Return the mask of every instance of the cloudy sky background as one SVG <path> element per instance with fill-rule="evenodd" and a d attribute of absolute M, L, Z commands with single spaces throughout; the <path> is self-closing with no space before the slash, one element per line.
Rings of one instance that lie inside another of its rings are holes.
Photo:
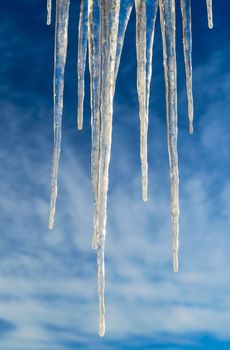
<path fill-rule="evenodd" d="M 91 247 L 92 223 L 92 200 L 90 184 L 90 138 L 89 75 L 87 70 L 84 131 L 76 131 L 77 80 L 76 75 L 77 33 L 79 2 L 73 0 L 71 4 L 63 122 L 63 137 L 55 229 L 48 231 L 51 157 L 53 139 L 52 106 L 53 45 L 54 26 L 45 27 L 45 1 L 2 2 L 0 8 L 0 75 L 1 79 L 0 90 L 0 284 L 0 349 L 8 350 L 133 349 L 229 349 L 230 343 L 230 251 L 230 129 L 229 125 L 230 93 L 229 5 L 227 1 L 214 2 L 214 28 L 211 32 L 207 27 L 205 0 L 193 1 L 193 78 L 195 111 L 194 136 L 189 135 L 188 128 L 181 32 L 181 16 L 177 11 L 177 29 L 179 137 L 178 143 L 180 172 L 180 270 L 178 274 L 172 273 L 169 181 L 161 36 L 157 19 L 153 59 L 153 75 L 150 106 L 149 145 L 149 200 L 147 204 L 141 201 L 141 187 L 139 149 L 139 123 L 136 90 L 135 17 L 133 13 L 127 32 L 115 98 L 113 139 L 110 172 L 106 250 L 106 335 L 104 339 L 98 338 L 98 310 L 95 254 Z"/>

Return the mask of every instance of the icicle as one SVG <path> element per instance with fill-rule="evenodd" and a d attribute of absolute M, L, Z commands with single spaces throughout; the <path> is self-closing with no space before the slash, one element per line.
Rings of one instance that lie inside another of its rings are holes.
<path fill-rule="evenodd" d="M 119 19 L 118 35 L 117 46 L 116 58 L 115 69 L 115 82 L 116 80 L 120 63 L 120 60 L 123 46 L 125 34 L 127 26 L 130 16 L 133 6 L 134 0 L 122 0 L 120 5 L 121 7 L 120 13 L 122 14 Z"/>
<path fill-rule="evenodd" d="M 49 228 L 52 229 L 53 228 L 55 212 L 57 193 L 57 182 L 59 162 L 61 145 L 62 121 L 63 102 L 64 80 L 64 74 L 65 68 L 67 47 L 68 35 L 68 28 L 69 6 L 70 0 L 56 0 L 56 17 L 55 40 L 54 77 L 54 143 L 52 164 L 51 179 L 51 194 L 50 207 Z"/>
<path fill-rule="evenodd" d="M 91 104 L 92 116 L 91 120 L 92 132 L 91 171 L 94 206 L 94 224 L 92 245 L 93 249 L 97 249 L 98 233 L 97 227 L 98 225 L 98 212 L 97 208 L 98 198 L 98 171 L 99 151 L 100 117 L 99 110 L 100 106 L 101 86 L 101 81 L 99 74 L 101 61 L 100 60 L 101 44 L 99 36 L 100 35 L 98 26 L 96 24 L 100 20 L 98 0 L 89 2 L 89 55 L 91 82 Z M 126 29 L 133 5 L 133 0 L 124 0 L 122 3 L 122 17 L 119 22 L 116 55 L 115 68 L 114 91 L 115 89 L 115 83 L 119 67 L 124 38 Z"/>
<path fill-rule="evenodd" d="M 84 81 L 88 40 L 89 58 L 92 140 L 91 161 L 91 170 L 94 211 L 94 228 L 92 245 L 97 254 L 97 267 L 99 310 L 99 335 L 103 336 L 105 332 L 105 305 L 104 301 L 105 279 L 105 269 L 104 260 L 107 214 L 107 197 L 109 177 L 109 169 L 112 137 L 113 103 L 116 82 L 126 30 L 134 2 L 136 13 L 137 84 L 140 122 L 140 146 L 142 177 L 142 194 L 143 200 L 147 201 L 148 179 L 147 143 L 150 85 L 152 74 L 152 53 L 157 11 L 159 5 L 163 48 L 164 69 L 166 92 L 167 134 L 170 171 L 171 191 L 171 211 L 173 246 L 173 271 L 178 272 L 179 228 L 179 177 L 177 147 L 177 79 L 175 29 L 175 0 L 81 0 L 78 43 L 78 128 L 81 129 L 83 125 Z M 64 80 L 68 35 L 69 0 L 56 0 L 55 50 L 54 73 L 54 142 L 51 177 L 51 191 L 49 228 L 53 229 L 57 194 L 57 181 L 61 144 Z M 183 43 L 186 74 L 186 82 L 190 131 L 193 131 L 192 61 L 191 6 L 191 0 L 180 0 L 183 23 Z M 207 6 L 209 27 L 213 28 L 212 9 L 212 0 L 206 0 Z M 51 24 L 51 10 L 52 0 L 47 0 L 47 24 Z"/>
<path fill-rule="evenodd" d="M 52 0 L 47 0 L 47 25 L 50 25 L 51 24 L 51 20 L 52 6 Z"/>
<path fill-rule="evenodd" d="M 184 56 L 186 75 L 186 86 L 187 90 L 188 108 L 189 126 L 189 130 L 192 135 L 193 131 L 193 104 L 192 81 L 192 41 L 191 18 L 191 1 L 189 0 L 182 0 L 180 1 L 182 17 L 183 31 L 183 44 Z"/>
<path fill-rule="evenodd" d="M 152 58 L 153 46 L 155 30 L 155 25 L 157 12 L 159 4 L 159 0 L 153 0 L 149 1 L 146 1 L 146 9 L 147 21 L 146 42 L 147 57 L 146 68 L 146 102 L 147 118 L 148 120 L 150 90 L 150 86 L 152 74 Z"/>
<path fill-rule="evenodd" d="M 88 0 L 81 0 L 81 6 L 79 22 L 78 41 L 78 110 L 77 115 L 78 125 L 78 129 L 81 130 L 83 126 L 83 115 L 84 93 L 84 79 L 86 63 L 87 47 L 88 25 Z"/>
<path fill-rule="evenodd" d="M 89 51 L 89 59 L 90 81 L 91 109 L 91 135 L 92 140 L 91 153 L 91 176 L 93 199 L 94 209 L 93 232 L 93 236 L 92 245 L 93 249 L 97 249 L 97 221 L 98 215 L 97 211 L 98 195 L 98 178 L 99 156 L 100 118 L 100 114 L 101 80 L 101 53 L 100 16 L 100 12 L 98 0 L 89 0 L 88 5 L 89 37 L 88 35 Z"/>
<path fill-rule="evenodd" d="M 213 27 L 213 20 L 212 5 L 212 0 L 206 0 L 207 7 L 208 21 L 208 25 L 211 30 Z"/>
<path fill-rule="evenodd" d="M 99 16 L 99 8 L 98 1 L 91 0 L 89 3 L 89 55 L 91 82 L 91 104 L 92 116 L 91 120 L 92 132 L 91 171 L 94 206 L 94 224 L 92 245 L 93 249 L 97 249 L 98 233 L 97 227 L 98 223 L 97 221 L 98 215 L 97 207 L 98 199 L 98 172 L 97 172 L 99 157 L 99 150 L 100 118 L 99 109 L 100 105 L 101 85 L 100 78 L 98 74 L 100 70 L 100 61 L 99 61 L 101 49 L 101 44 L 99 36 L 99 29 L 97 25 Z M 121 54 L 124 40 L 125 33 L 132 9 L 134 0 L 123 0 L 121 6 L 121 10 L 122 16 L 119 21 L 117 44 L 115 68 L 115 73 L 114 86 L 115 84 L 119 67 Z"/>
<path fill-rule="evenodd" d="M 101 61 L 100 60 L 101 44 L 99 36 L 100 35 L 98 25 L 95 25 L 100 21 L 99 16 L 99 8 L 98 1 L 91 0 L 89 4 L 89 59 L 91 82 L 91 106 L 92 116 L 91 120 L 92 132 L 91 173 L 93 193 L 94 209 L 94 224 L 92 245 L 93 249 L 97 249 L 98 232 L 97 228 L 98 222 L 97 223 L 98 214 L 97 210 L 98 194 L 98 170 L 97 172 L 99 157 L 99 151 L 100 117 L 99 110 L 100 106 L 101 84 L 99 74 Z M 133 5 L 133 0 L 123 0 L 121 6 L 121 11 L 122 15 L 119 21 L 117 44 L 115 68 L 114 91 L 115 89 L 115 84 L 120 62 L 121 55 L 124 39 L 126 29 Z"/>
<path fill-rule="evenodd" d="M 105 316 L 104 293 L 105 276 L 104 265 L 104 255 L 106 230 L 107 212 L 107 201 L 108 181 L 110 157 L 111 148 L 112 130 L 113 106 L 114 85 L 116 52 L 117 48 L 117 41 L 120 5 L 120 0 L 100 0 L 101 29 L 102 45 L 102 63 L 101 67 L 102 71 L 101 115 L 100 145 L 98 187 L 98 242 L 97 255 L 98 277 L 99 312 L 99 335 L 103 336 L 105 332 Z"/>
<path fill-rule="evenodd" d="M 141 161 L 142 183 L 142 197 L 144 201 L 147 201 L 148 183 L 148 174 L 147 151 L 147 138 L 148 124 L 146 102 L 146 0 L 135 0 L 136 16 L 136 40 L 137 62 L 137 87 L 139 103 L 140 130 L 140 155 Z"/>
<path fill-rule="evenodd" d="M 148 183 L 148 173 L 147 150 L 148 124 L 149 103 L 151 78 L 152 74 L 152 54 L 154 38 L 156 18 L 159 0 L 146 1 L 142 0 L 135 0 L 136 10 L 136 23 L 137 37 L 136 41 L 137 49 L 137 62 L 138 76 L 137 81 L 139 104 L 140 128 L 140 153 L 141 157 L 142 179 L 142 196 L 144 201 L 147 201 Z"/>
<path fill-rule="evenodd" d="M 171 213 L 173 236 L 173 268 L 176 273 L 178 270 L 178 259 L 179 237 L 179 174 L 178 165 L 177 142 L 177 83 L 176 60 L 175 30 L 175 0 L 160 0 L 160 18 L 162 35 L 164 62 L 164 67 L 166 90 L 166 100 L 168 139 L 169 162 L 170 166 L 171 192 Z"/>

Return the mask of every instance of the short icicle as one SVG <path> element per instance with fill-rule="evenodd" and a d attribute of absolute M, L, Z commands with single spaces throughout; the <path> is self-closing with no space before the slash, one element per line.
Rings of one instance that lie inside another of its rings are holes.
<path fill-rule="evenodd" d="M 111 150 L 112 130 L 113 108 L 114 84 L 117 43 L 118 28 L 120 9 L 120 0 L 100 0 L 100 15 L 102 19 L 101 23 L 102 47 L 102 63 L 101 67 L 102 81 L 101 104 L 101 119 L 100 142 L 99 167 L 98 184 L 98 233 L 97 256 L 98 278 L 99 313 L 99 335 L 103 336 L 105 332 L 105 308 L 104 299 L 105 277 L 104 257 L 107 213 L 107 201 L 108 181 L 110 157 Z"/>
<path fill-rule="evenodd" d="M 191 0 L 180 0 L 181 11 L 182 15 L 183 38 L 184 61 L 185 62 L 186 82 L 187 96 L 188 104 L 189 129 L 189 131 L 192 135 L 193 131 L 193 103 L 192 80 L 192 35 L 191 12 Z"/>
<path fill-rule="evenodd" d="M 178 260 L 179 238 L 179 174 L 178 165 L 177 142 L 177 82 L 176 54 L 175 33 L 175 0 L 160 0 L 160 17 L 162 36 L 164 63 L 164 68 L 166 91 L 166 101 L 167 123 L 168 146 L 171 184 L 171 213 L 173 237 L 173 266 L 174 272 L 178 272 Z"/>
<path fill-rule="evenodd" d="M 46 21 L 47 25 L 50 25 L 51 24 L 51 20 L 52 6 L 52 0 L 47 0 L 47 23 Z"/>
<path fill-rule="evenodd" d="M 145 202 L 148 198 L 148 173 L 147 150 L 147 142 L 148 124 L 146 100 L 146 0 L 135 0 L 136 16 L 136 41 L 137 63 L 137 88 L 139 104 L 140 131 L 140 153 L 141 163 L 142 185 L 142 197 Z"/>
<path fill-rule="evenodd" d="M 213 15 L 212 4 L 212 0 L 206 0 L 207 9 L 208 21 L 208 25 L 211 30 L 213 27 Z"/>
<path fill-rule="evenodd" d="M 86 62 L 87 50 L 88 27 L 88 0 L 81 0 L 80 15 L 79 19 L 78 40 L 78 65 L 77 63 L 78 71 L 78 102 L 77 119 L 78 129 L 81 130 L 83 126 L 83 116 L 84 94 L 84 82 Z"/>
<path fill-rule="evenodd" d="M 64 85 L 64 74 L 65 68 L 67 47 L 68 35 L 69 2 L 70 4 L 70 0 L 56 0 L 56 16 L 55 39 L 54 69 L 54 143 L 52 164 L 51 177 L 51 194 L 50 205 L 49 228 L 52 229 L 54 224 L 55 211 L 57 195 L 57 183 L 59 163 L 61 146 L 62 126 L 63 99 Z"/>
<path fill-rule="evenodd" d="M 91 149 L 91 177 L 93 200 L 94 211 L 93 226 L 93 231 L 92 248 L 95 249 L 97 248 L 97 240 L 98 236 L 97 232 L 98 204 L 98 177 L 99 157 L 100 135 L 100 114 L 101 92 L 101 27 L 100 23 L 101 19 L 100 14 L 99 0 L 88 0 L 88 14 L 89 32 L 88 36 L 89 56 L 90 85 L 91 113 L 91 142 L 92 140 Z"/>

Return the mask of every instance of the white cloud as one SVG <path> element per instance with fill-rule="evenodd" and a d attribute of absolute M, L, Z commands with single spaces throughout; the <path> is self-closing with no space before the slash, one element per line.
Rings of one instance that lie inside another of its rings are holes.
<path fill-rule="evenodd" d="M 181 271 L 177 274 L 173 274 L 171 264 L 171 239 L 169 213 L 168 188 L 157 188 L 158 177 L 151 193 L 149 204 L 142 203 L 135 188 L 140 185 L 140 179 L 133 174 L 131 162 L 129 167 L 124 170 L 130 175 L 130 183 L 114 183 L 109 193 L 109 216 L 106 246 L 106 293 L 108 338 L 126 337 L 132 334 L 147 336 L 164 332 L 177 336 L 197 332 L 211 333 L 214 337 L 229 338 L 229 325 L 230 318 L 228 293 L 229 289 L 229 257 L 227 248 L 229 244 L 228 228 L 230 206 L 228 200 L 229 182 L 223 178 L 219 211 L 224 211 L 226 220 L 219 214 L 213 215 L 213 210 L 217 210 L 209 198 L 210 189 L 207 185 L 209 176 L 202 169 L 197 176 L 195 169 L 190 167 L 190 175 L 182 180 L 181 201 Z M 48 232 L 47 227 L 49 182 L 47 173 L 50 157 L 36 158 L 36 150 L 49 149 L 46 137 L 38 134 L 31 149 L 25 149 L 27 141 L 21 147 L 14 149 L 14 156 L 10 157 L 2 152 L 4 166 L 1 170 L 1 177 L 4 181 L 0 203 L 2 209 L 1 262 L 1 294 L 7 297 L 0 300 L 1 318 L 13 323 L 18 328 L 0 341 L 4 349 L 58 349 L 60 340 L 71 340 L 76 341 L 85 333 L 92 337 L 97 331 L 97 308 L 96 265 L 91 247 L 92 211 L 89 176 L 72 154 L 72 146 L 62 152 L 62 169 L 59 184 L 59 195 L 55 231 Z M 47 325 L 62 329 L 67 331 L 60 332 L 50 331 Z M 205 136 L 199 146 L 206 148 Z M 19 124 L 13 135 L 20 133 L 21 129 Z M 123 149 L 122 154 L 125 163 L 126 154 Z"/>

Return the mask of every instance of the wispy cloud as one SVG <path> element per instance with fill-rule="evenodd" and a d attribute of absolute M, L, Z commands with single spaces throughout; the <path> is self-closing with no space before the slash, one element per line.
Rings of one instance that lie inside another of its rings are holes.
<path fill-rule="evenodd" d="M 197 157 L 205 153 L 225 158 L 224 146 L 215 147 L 215 140 L 219 139 L 212 136 L 213 130 L 224 140 L 227 136 L 227 130 L 215 121 L 214 116 L 207 125 L 201 126 L 201 136 L 186 160 L 182 158 L 181 169 L 187 176 L 181 179 L 181 271 L 177 274 L 172 274 L 171 261 L 171 244 L 169 210 L 169 185 L 165 177 L 164 187 L 158 185 L 163 181 L 156 175 L 161 165 L 166 166 L 166 161 L 160 162 L 163 151 L 159 152 L 155 170 L 150 167 L 150 178 L 154 177 L 149 204 L 142 204 L 140 197 L 140 179 L 130 154 L 124 150 L 125 139 L 120 135 L 120 144 L 115 146 L 114 158 L 120 159 L 120 171 L 129 182 L 112 181 L 116 174 L 111 173 L 112 186 L 109 192 L 109 209 L 106 251 L 106 294 L 108 339 L 121 339 L 137 333 L 147 337 L 153 334 L 159 335 L 165 333 L 176 336 L 197 333 L 208 333 L 218 338 L 228 339 L 230 318 L 228 293 L 229 289 L 229 257 L 228 253 L 229 239 L 228 230 L 230 206 L 228 199 L 230 183 L 225 174 L 221 174 L 220 192 L 209 198 L 213 192 L 211 179 L 216 177 L 218 170 L 214 169 L 208 173 L 206 168 L 202 166 L 198 170 Z M 28 134 L 21 133 L 24 126 L 33 115 L 33 110 L 24 115 L 12 106 L 2 104 L 2 110 L 5 117 L 11 114 L 17 122 L 7 120 L 8 133 L 2 135 L 5 141 L 9 140 L 7 152 L 1 151 L 2 168 L 0 172 L 1 178 L 1 273 L 0 284 L 2 297 L 0 301 L 1 317 L 9 326 L 0 342 L 5 349 L 58 349 L 69 342 L 86 346 L 97 331 L 97 303 L 96 266 L 91 248 L 92 210 L 89 174 L 76 157 L 72 144 L 66 144 L 62 154 L 56 227 L 53 232 L 47 232 L 50 157 L 47 150 L 51 148 L 49 134 L 33 131 Z M 159 148 L 162 141 L 158 138 Z M 213 112 L 211 104 L 208 109 Z"/>

